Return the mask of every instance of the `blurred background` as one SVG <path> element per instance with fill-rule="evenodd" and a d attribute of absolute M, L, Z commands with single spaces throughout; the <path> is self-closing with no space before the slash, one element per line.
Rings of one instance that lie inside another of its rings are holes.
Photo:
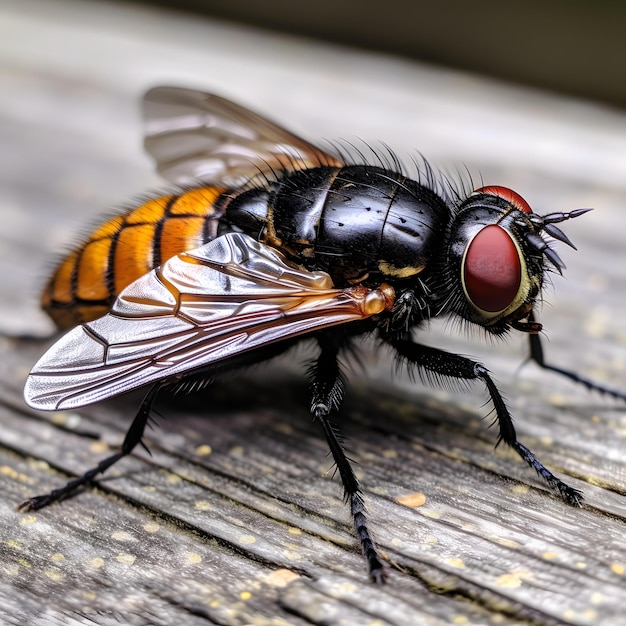
<path fill-rule="evenodd" d="M 253 0 L 146 0 L 143 4 L 183 10 L 332 42 L 400 55 L 436 64 L 484 74 L 506 80 L 596 99 L 622 106 L 626 103 L 626 84 L 624 68 L 626 57 L 626 3 L 612 0 L 587 1 L 581 0 L 527 0 L 523 2 L 503 2 L 499 0 L 442 0 L 437 2 L 420 0 L 389 0 L 382 2 L 367 0 L 321 0 L 295 3 L 288 0 L 257 2 Z"/>

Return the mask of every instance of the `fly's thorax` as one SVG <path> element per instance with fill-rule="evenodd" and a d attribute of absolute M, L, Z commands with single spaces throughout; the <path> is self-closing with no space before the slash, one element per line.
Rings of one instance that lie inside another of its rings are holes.
<path fill-rule="evenodd" d="M 270 201 L 269 218 L 270 242 L 305 264 L 323 269 L 333 276 L 339 286 L 368 281 L 392 282 L 405 281 L 421 273 L 430 261 L 449 214 L 445 201 L 430 189 L 398 173 L 374 166 L 355 165 L 342 168 L 324 167 L 293 173 L 286 177 Z"/>
<path fill-rule="evenodd" d="M 528 315 L 541 291 L 544 280 L 544 261 L 541 253 L 528 245 L 527 238 L 530 234 L 539 237 L 529 216 L 533 213 L 523 199 L 505 198 L 490 191 L 478 190 L 459 206 L 451 225 L 446 244 L 445 273 L 448 291 L 445 295 L 447 312 L 452 312 L 469 321 L 484 327 L 490 332 L 497 334 L 504 332 L 514 323 Z"/>

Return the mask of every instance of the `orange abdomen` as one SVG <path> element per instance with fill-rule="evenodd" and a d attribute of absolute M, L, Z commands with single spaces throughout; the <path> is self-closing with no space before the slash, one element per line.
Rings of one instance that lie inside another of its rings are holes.
<path fill-rule="evenodd" d="M 225 189 L 213 187 L 202 187 L 177 194 L 154 198 L 125 214 L 112 218 L 94 231 L 88 239 L 65 258 L 52 275 L 42 295 L 42 306 L 61 330 L 98 318 L 107 313 L 119 293 L 129 284 L 176 254 L 195 248 L 213 239 L 217 233 L 218 222 L 224 211 L 215 207 Z"/>

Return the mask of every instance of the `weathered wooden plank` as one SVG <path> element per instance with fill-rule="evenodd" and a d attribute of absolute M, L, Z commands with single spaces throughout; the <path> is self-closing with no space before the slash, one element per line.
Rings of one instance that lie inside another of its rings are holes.
<path fill-rule="evenodd" d="M 623 497 L 611 496 L 602 489 L 586 487 L 589 503 L 584 510 L 571 509 L 544 493 L 510 455 L 492 457 L 492 442 L 462 422 L 477 416 L 426 396 L 417 406 L 413 399 L 359 389 L 351 396 L 346 429 L 364 473 L 364 482 L 378 540 L 396 568 L 393 574 L 394 603 L 385 605 L 387 612 L 403 598 L 412 620 L 421 615 L 420 602 L 409 601 L 415 591 L 405 579 L 417 578 L 440 593 L 465 596 L 493 611 L 496 606 L 525 620 L 535 615 L 534 607 L 549 604 L 554 620 L 570 616 L 598 615 L 594 602 L 619 607 L 624 590 L 617 572 L 623 560 Z M 241 392 L 241 381 L 232 381 L 218 396 L 207 397 L 203 410 L 176 412 L 175 406 L 162 409 L 168 420 L 150 436 L 153 456 L 144 463 L 131 458 L 100 486 L 119 498 L 80 496 L 38 515 L 22 517 L 16 528 L 60 525 L 93 533 L 77 553 L 74 541 L 48 556 L 67 553 L 75 565 L 79 554 L 100 555 L 105 546 L 109 560 L 117 540 L 125 542 L 129 526 L 142 536 L 132 541 L 132 565 L 140 558 L 146 529 L 156 520 L 173 522 L 183 534 L 196 533 L 210 543 L 210 557 L 203 551 L 202 569 L 211 577 L 225 578 L 225 565 L 212 553 L 215 547 L 227 550 L 227 562 L 241 553 L 251 565 L 258 561 L 276 568 L 326 581 L 326 568 L 340 572 L 361 599 L 361 610 L 367 612 L 370 593 L 363 594 L 362 564 L 355 550 L 337 484 L 322 478 L 328 463 L 322 443 L 299 401 L 300 385 L 291 376 L 270 380 L 289 392 L 275 408 L 268 391 L 264 395 L 257 379 L 242 381 L 256 392 L 233 409 L 231 399 Z M 79 426 L 77 436 L 36 420 L 25 428 L 22 415 L 15 419 L 16 440 L 5 432 L 3 442 L 26 456 L 30 453 L 73 474 L 87 467 L 102 445 L 91 445 Z M 33 466 L 26 471 L 8 462 L 6 474 L 29 477 L 26 483 L 16 478 L 4 491 L 11 503 L 63 481 L 58 475 L 33 480 Z M 159 536 L 166 554 L 153 563 L 154 568 L 181 561 L 181 539 Z M 427 505 L 419 510 L 407 509 L 394 500 L 417 489 L 427 494 Z M 116 403 L 98 431 L 116 423 L 128 403 Z M 245 584 L 263 577 L 247 573 L 240 588 L 245 593 Z M 199 548 L 192 543 L 186 552 L 193 561 Z M 131 513 L 138 508 L 149 513 L 138 520 Z M 5 431 L 12 432 L 10 416 L 3 416 Z M 214 592 L 228 606 L 234 599 Z M 548 451 L 541 456 L 554 467 Z M 452 608 L 451 616 L 467 609 Z M 118 560 L 128 553 L 113 553 Z M 614 619 L 622 613 L 605 614 Z"/>
<path fill-rule="evenodd" d="M 140 451 L 117 465 L 95 488 L 34 515 L 14 512 L 15 504 L 83 472 L 121 441 L 140 399 L 136 394 L 72 413 L 36 414 L 21 401 L 22 381 L 47 343 L 0 338 L 0 593 L 0 619 L 8 623 L 30 623 L 411 624 L 621 624 L 623 619 L 626 503 L 625 414 L 622 407 L 532 366 L 516 373 L 526 349 L 519 338 L 489 346 L 437 324 L 422 337 L 427 343 L 481 358 L 503 385 L 521 437 L 547 465 L 586 492 L 586 506 L 574 510 L 555 499 L 513 453 L 497 450 L 479 385 L 460 392 L 431 390 L 393 373 L 390 357 L 370 348 L 364 359 L 366 374 L 354 367 L 351 393 L 340 421 L 361 477 L 375 535 L 391 566 L 390 584 L 380 590 L 369 585 L 321 434 L 307 412 L 302 352 L 220 382 L 205 394 L 159 405 L 165 419 L 148 436 L 152 457 Z M 542 316 L 549 334 L 548 358 L 621 387 L 626 367 L 626 276 L 622 268 L 626 191 L 626 121 L 622 113 L 511 89 L 398 61 L 258 34 L 225 25 L 103 3 L 47 2 L 7 3 L 1 43 L 0 196 L 5 227 L 0 235 L 0 325 L 5 335 L 49 332 L 49 323 L 37 310 L 37 289 L 48 259 L 111 205 L 158 183 L 138 147 L 137 99 L 145 86 L 174 81 L 230 94 L 271 113 L 304 135 L 381 137 L 402 151 L 416 146 L 450 168 L 462 162 L 489 181 L 512 186 L 547 211 L 593 205 L 598 209 L 566 228 L 581 252 L 565 252 L 567 281 L 558 277 Z M 424 506 L 412 508 L 400 503 L 416 491 L 425 494 Z"/>

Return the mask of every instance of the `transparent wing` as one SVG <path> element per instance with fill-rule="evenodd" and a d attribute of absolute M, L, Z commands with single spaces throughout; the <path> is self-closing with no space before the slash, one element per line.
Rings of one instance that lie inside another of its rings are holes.
<path fill-rule="evenodd" d="M 261 172 L 277 171 L 281 169 L 295 170 L 325 165 L 343 165 L 337 157 L 330 155 L 263 117 L 233 102 L 218 96 L 194 90 L 172 87 L 157 87 L 146 93 L 143 103 L 145 123 L 145 148 L 156 161 L 158 170 L 166 179 L 177 184 L 205 183 L 237 187 Z"/>
<path fill-rule="evenodd" d="M 289 266 L 279 253 L 243 234 L 229 233 L 199 248 L 179 255 L 128 286 L 119 296 L 109 314 L 72 330 L 53 345 L 34 367 L 27 380 L 24 393 L 27 404 L 34 408 L 45 410 L 69 409 L 92 403 L 158 380 L 178 378 L 184 373 L 266 344 L 346 322 L 366 318 L 385 309 L 385 298 L 380 291 L 358 287 L 341 290 L 332 288 L 331 278 L 323 272 L 308 272 Z"/>

